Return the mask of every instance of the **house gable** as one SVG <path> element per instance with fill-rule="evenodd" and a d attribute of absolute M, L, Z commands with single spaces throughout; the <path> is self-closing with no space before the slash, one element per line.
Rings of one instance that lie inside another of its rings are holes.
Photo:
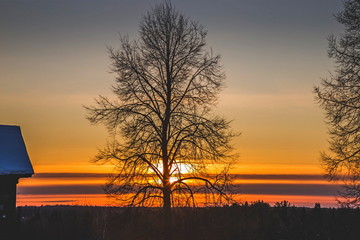
<path fill-rule="evenodd" d="M 0 125 L 0 225 L 6 222 L 11 222 L 15 218 L 16 200 L 16 187 L 19 178 L 31 177 L 34 173 L 19 126 Z"/>
<path fill-rule="evenodd" d="M 29 158 L 23 138 L 21 132 L 20 127 L 18 126 L 0 125 L 0 175 L 17 175 L 20 177 L 30 177 L 34 172 Z"/>

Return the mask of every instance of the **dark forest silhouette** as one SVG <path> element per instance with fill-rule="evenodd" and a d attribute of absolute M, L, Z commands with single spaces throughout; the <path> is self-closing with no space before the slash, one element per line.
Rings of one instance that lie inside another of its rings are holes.
<path fill-rule="evenodd" d="M 277 203 L 275 208 L 264 202 L 260 201 L 247 204 L 208 208 L 173 208 L 174 219 L 173 240 L 196 240 L 200 239 L 217 240 L 221 239 L 226 240 L 240 239 L 245 240 L 277 240 L 281 239 L 304 240 L 322 239 L 333 240 L 357 240 L 360 235 L 360 229 L 358 225 L 360 221 L 360 209 L 338 208 L 321 208 L 320 204 L 315 204 L 314 208 L 293 207 L 286 201 Z M 63 206 L 50 206 L 46 207 L 18 207 L 19 221 L 17 230 L 11 233 L 11 239 L 46 240 L 77 240 L 81 239 L 92 240 L 106 240 L 125 239 L 129 240 L 158 239 L 164 239 L 160 220 L 162 213 L 161 208 L 126 208 Z"/>

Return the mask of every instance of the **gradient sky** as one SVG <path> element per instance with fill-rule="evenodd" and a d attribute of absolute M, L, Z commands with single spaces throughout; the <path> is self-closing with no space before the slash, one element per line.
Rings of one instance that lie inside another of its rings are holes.
<path fill-rule="evenodd" d="M 327 138 L 323 112 L 315 102 L 311 89 L 333 70 L 334 62 L 327 57 L 327 37 L 332 33 L 337 34 L 341 32 L 341 25 L 336 22 L 332 15 L 342 9 L 342 0 L 228 0 L 224 1 L 210 0 L 182 0 L 173 2 L 175 6 L 186 15 L 206 26 L 208 33 L 208 44 L 214 52 L 220 54 L 227 77 L 227 87 L 221 94 L 215 112 L 233 120 L 233 129 L 243 134 L 233 142 L 240 157 L 236 173 L 249 174 L 321 174 L 319 152 L 327 148 Z M 89 161 L 106 142 L 107 132 L 103 126 L 91 126 L 85 118 L 85 111 L 82 105 L 91 105 L 98 94 L 112 96 L 110 89 L 115 77 L 109 73 L 109 61 L 106 45 L 119 47 L 119 33 L 136 39 L 139 22 L 143 14 L 159 1 L 132 0 L 76 0 L 57 1 L 53 0 L 0 0 L 0 124 L 20 125 L 27 145 L 28 151 L 36 172 L 109 172 L 111 167 L 94 165 Z"/>

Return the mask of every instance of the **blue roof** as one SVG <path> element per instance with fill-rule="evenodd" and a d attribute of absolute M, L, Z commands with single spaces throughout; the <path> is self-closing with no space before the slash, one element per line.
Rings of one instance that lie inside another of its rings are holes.
<path fill-rule="evenodd" d="M 34 174 L 34 172 L 29 158 L 23 138 L 21 132 L 20 127 L 18 126 L 0 125 L 0 175 L 30 175 Z"/>

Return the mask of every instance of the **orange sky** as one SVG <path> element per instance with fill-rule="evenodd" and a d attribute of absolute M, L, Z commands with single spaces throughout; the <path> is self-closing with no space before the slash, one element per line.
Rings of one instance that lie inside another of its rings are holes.
<path fill-rule="evenodd" d="M 233 129 L 242 133 L 233 143 L 239 155 L 239 163 L 233 172 L 241 174 L 321 174 L 319 152 L 327 148 L 325 123 L 323 113 L 313 100 L 312 88 L 333 69 L 333 62 L 327 58 L 327 36 L 331 33 L 337 33 L 342 30 L 333 18 L 333 14 L 341 9 L 341 1 L 334 0 L 282 2 L 258 1 L 228 1 L 226 5 L 219 1 L 187 1 L 174 1 L 176 6 L 191 18 L 205 25 L 209 32 L 208 43 L 215 53 L 220 53 L 227 78 L 227 87 L 219 97 L 219 102 L 214 112 L 233 120 Z M 58 3 L 41 0 L 36 5 L 27 1 L 5 2 L 0 3 L 0 14 L 3 19 L 0 23 L 1 33 L 0 51 L 0 124 L 20 125 L 36 173 L 107 173 L 112 171 L 112 166 L 96 166 L 90 162 L 97 150 L 105 145 L 108 134 L 103 126 L 91 126 L 85 118 L 84 104 L 90 106 L 97 95 L 113 96 L 110 90 L 115 78 L 109 73 L 109 60 L 105 45 L 118 46 L 118 33 L 136 36 L 139 20 L 155 1 L 129 1 L 126 6 L 120 1 L 109 1 L 102 3 L 92 0 L 87 2 L 86 8 L 77 2 Z M 32 185 L 57 184 L 60 179 L 47 182 L 43 179 L 33 179 L 20 180 L 19 189 Z M 35 203 L 25 197 L 20 195 L 18 204 Z M 97 179 L 90 183 L 99 183 L 104 179 Z M 305 201 L 304 196 L 295 201 Z M 292 194 L 288 200 L 297 198 Z M 268 195 L 262 194 L 264 198 L 269 199 Z M 327 200 L 334 198 L 328 195 Z M 206 11 L 202 6 L 207 5 Z"/>
<path fill-rule="evenodd" d="M 242 202 L 246 201 L 250 202 L 258 200 L 263 200 L 273 204 L 280 201 L 286 200 L 297 206 L 304 206 L 313 207 L 316 202 L 321 202 L 322 206 L 333 207 L 335 204 L 335 199 L 333 195 L 340 189 L 340 185 L 330 184 L 320 175 L 302 175 L 286 174 L 282 175 L 264 174 L 238 174 L 234 176 L 233 187 L 234 199 Z M 107 174 L 83 173 L 41 173 L 27 179 L 21 179 L 18 189 L 18 205 L 36 205 L 59 204 L 101 205 L 119 205 L 112 199 L 107 197 L 103 192 L 102 187 L 107 178 Z M 202 204 L 200 200 L 199 205 Z"/>

